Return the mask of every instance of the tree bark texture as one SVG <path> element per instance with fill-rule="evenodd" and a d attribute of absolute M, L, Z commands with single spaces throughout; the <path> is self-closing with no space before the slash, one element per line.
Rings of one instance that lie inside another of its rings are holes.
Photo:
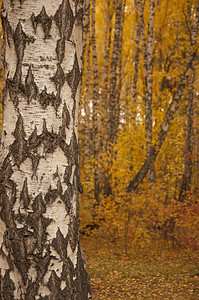
<path fill-rule="evenodd" d="M 13 1 L 5 0 L 2 7 L 2 18 L 6 44 L 5 65 L 4 118 L 1 140 L 0 193 L 1 218 L 0 223 L 0 267 L 1 299 L 69 299 L 90 299 L 90 290 L 89 277 L 85 269 L 85 260 L 79 244 L 78 225 L 78 192 L 82 190 L 79 175 L 78 159 L 79 154 L 77 132 L 78 126 L 77 119 L 81 77 L 82 59 L 82 1 L 74 0 L 59 0 L 55 1 L 43 0 L 17 0 Z"/>

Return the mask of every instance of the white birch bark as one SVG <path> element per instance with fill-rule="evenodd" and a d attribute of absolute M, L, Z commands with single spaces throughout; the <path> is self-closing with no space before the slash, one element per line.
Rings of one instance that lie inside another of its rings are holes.
<path fill-rule="evenodd" d="M 143 4 L 141 0 L 139 0 L 138 3 L 139 7 L 140 19 L 139 21 L 140 27 L 141 40 L 143 52 L 144 65 L 145 81 L 145 112 L 146 118 L 145 123 L 146 145 L 146 153 L 148 158 L 150 154 L 151 145 L 152 141 L 152 106 L 153 86 L 153 64 L 154 66 L 153 59 L 153 38 L 154 28 L 155 6 L 155 0 L 150 0 L 149 3 L 150 10 L 149 13 L 148 32 L 147 37 L 147 43 L 146 41 L 144 29 L 144 8 Z M 154 163 L 152 163 L 149 170 L 149 182 L 153 184 L 156 180 L 155 168 Z"/>
<path fill-rule="evenodd" d="M 6 46 L 5 61 L 5 69 L 6 83 L 4 95 L 4 117 L 1 142 L 0 188 L 1 200 L 0 240 L 1 244 L 0 261 L 1 299 L 90 299 L 89 277 L 85 269 L 84 258 L 79 244 L 78 227 L 78 191 L 82 190 L 79 175 L 78 160 L 77 123 L 82 61 L 82 1 L 64 0 L 51 1 L 47 0 L 34 0 L 15 1 L 4 0 L 2 10 Z"/>

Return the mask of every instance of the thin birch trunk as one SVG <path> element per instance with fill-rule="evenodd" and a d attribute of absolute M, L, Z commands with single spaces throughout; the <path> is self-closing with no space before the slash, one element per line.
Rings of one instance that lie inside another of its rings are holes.
<path fill-rule="evenodd" d="M 97 203 L 99 203 L 100 185 L 100 180 L 98 163 L 99 147 L 100 143 L 99 128 L 99 80 L 98 70 L 97 55 L 96 43 L 95 32 L 95 19 L 96 5 L 96 1 L 92 0 L 91 19 L 91 37 L 92 55 L 92 59 L 93 65 L 92 63 L 93 71 L 93 96 L 92 94 L 93 102 L 93 142 L 94 168 L 94 189 L 95 199 Z"/>
<path fill-rule="evenodd" d="M 139 19 L 138 2 L 137 0 L 134 0 L 135 11 L 136 19 L 136 28 L 135 45 L 135 49 L 134 66 L 134 71 L 133 84 L 133 88 L 132 99 L 133 103 L 136 103 L 137 91 L 138 71 L 139 73 L 139 64 L 140 46 L 139 48 L 140 42 L 140 30 Z"/>
<path fill-rule="evenodd" d="M 92 73 L 90 63 L 90 57 L 91 55 L 90 46 L 88 46 L 87 51 L 87 57 L 86 74 L 83 76 L 86 76 L 85 82 L 86 80 L 85 86 L 86 90 L 84 102 L 85 114 L 85 127 L 84 144 L 85 146 L 83 150 L 84 150 L 84 154 L 85 156 L 86 162 L 88 162 L 91 156 L 91 151 L 92 153 L 90 142 L 91 144 L 91 139 L 92 135 L 91 131 L 92 125 L 91 127 L 91 122 L 90 118 L 91 114 L 89 104 L 87 100 L 88 99 L 91 92 L 92 86 L 91 88 L 92 78 Z"/>
<path fill-rule="evenodd" d="M 155 6 L 155 0 L 150 0 L 149 4 L 150 8 L 149 17 L 148 28 L 147 43 L 146 40 L 144 30 L 144 7 L 141 0 L 139 0 L 140 23 L 141 38 L 143 53 L 144 62 L 145 82 L 145 113 L 146 117 L 145 122 L 146 144 L 146 151 L 147 157 L 149 156 L 152 142 L 152 105 L 153 83 L 153 76 L 152 78 L 153 70 L 153 36 L 154 28 Z M 149 174 L 149 182 L 152 183 L 156 182 L 155 167 L 154 162 L 150 165 Z"/>
<path fill-rule="evenodd" d="M 120 91 L 117 90 L 117 87 L 119 87 L 118 81 L 119 77 L 118 76 L 119 60 L 122 53 L 122 47 L 121 43 L 123 27 L 123 16 L 124 12 L 123 11 L 124 7 L 123 6 L 124 2 L 121 0 L 116 0 L 115 24 L 114 38 L 113 43 L 113 48 L 111 58 L 110 75 L 110 79 L 108 95 L 109 95 L 108 112 L 108 119 L 107 138 L 105 148 L 106 154 L 110 155 L 110 159 L 107 163 L 106 171 L 104 179 L 104 194 L 106 197 L 112 194 L 111 179 L 109 173 L 112 165 L 113 153 L 113 144 L 115 143 L 117 135 L 119 123 L 119 116 L 120 112 L 119 105 Z"/>
<path fill-rule="evenodd" d="M 120 127 L 119 126 L 120 114 L 120 100 L 122 89 L 123 70 L 122 48 L 123 40 L 123 33 L 124 19 L 124 15 L 126 3 L 126 0 L 123 0 L 121 20 L 120 35 L 119 43 L 119 47 L 118 52 L 119 50 L 118 67 L 118 74 L 116 92 L 116 100 L 117 104 L 116 109 L 116 128 Z"/>
<path fill-rule="evenodd" d="M 113 4 L 108 1 L 106 4 L 105 26 L 105 32 L 104 49 L 103 53 L 104 53 L 103 59 L 102 74 L 101 92 L 100 96 L 101 112 L 101 135 L 100 139 L 101 149 L 105 150 L 108 134 L 108 123 L 107 121 L 108 117 L 108 113 L 107 109 L 108 105 L 108 98 L 110 67 L 110 60 L 111 44 L 112 22 L 113 15 L 113 11 L 111 5 L 111 4 Z"/>
<path fill-rule="evenodd" d="M 112 55 L 111 60 L 110 77 L 109 98 L 109 106 L 108 127 L 108 143 L 112 144 L 113 143 L 115 142 L 117 134 L 119 121 L 118 120 L 118 112 L 117 114 L 119 104 L 117 100 L 116 94 L 117 80 L 117 71 L 119 59 L 119 57 L 121 54 L 120 41 L 122 26 L 122 15 L 123 1 L 121 0 L 116 0 L 116 4 L 115 25 L 115 29 L 113 47 Z"/>
<path fill-rule="evenodd" d="M 79 244 L 78 224 L 78 191 L 82 191 L 79 175 L 77 130 L 78 126 L 78 107 L 80 88 L 82 61 L 82 6 L 78 1 L 60 0 L 53 2 L 37 0 L 14 1 L 4 0 L 2 11 L 6 46 L 5 61 L 5 73 L 6 83 L 4 95 L 4 119 L 1 140 L 0 189 L 1 200 L 0 239 L 1 248 L 0 255 L 0 269 L 1 299 L 24 299 L 28 300 L 39 299 L 91 299 L 89 277 L 85 269 L 85 260 Z"/>

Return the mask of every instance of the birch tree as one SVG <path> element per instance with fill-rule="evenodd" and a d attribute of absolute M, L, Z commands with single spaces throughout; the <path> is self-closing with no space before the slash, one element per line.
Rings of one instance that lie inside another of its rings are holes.
<path fill-rule="evenodd" d="M 112 55 L 111 59 L 110 76 L 109 99 L 109 105 L 108 126 L 108 143 L 114 143 L 116 139 L 119 123 L 119 105 L 118 100 L 119 100 L 116 95 L 117 79 L 117 70 L 119 61 L 119 57 L 121 54 L 121 45 L 122 41 L 121 41 L 123 26 L 122 22 L 123 16 L 122 17 L 123 11 L 123 1 L 121 0 L 117 0 L 116 3 L 115 23 L 115 27 L 114 38 Z"/>
<path fill-rule="evenodd" d="M 0 194 L 1 215 L 0 224 L 0 265 L 1 299 L 91 299 L 90 292 L 89 277 L 85 269 L 85 260 L 79 244 L 78 227 L 78 192 L 82 190 L 79 175 L 78 161 L 79 157 L 77 129 L 78 107 L 80 88 L 82 61 L 82 1 L 64 0 L 51 1 L 45 0 L 36 0 L 14 1 L 4 0 L 2 7 L 2 18 L 6 43 L 5 60 L 4 118 L 1 139 Z"/>
<path fill-rule="evenodd" d="M 147 40 L 146 42 L 144 23 L 144 7 L 141 0 L 138 1 L 140 17 L 139 23 L 140 27 L 140 33 L 142 46 L 144 65 L 145 87 L 145 109 L 146 119 L 145 123 L 146 145 L 146 153 L 149 157 L 152 140 L 152 106 L 153 86 L 153 76 L 152 78 L 153 72 L 153 40 L 154 28 L 155 6 L 155 0 L 149 0 L 149 16 L 148 29 Z M 149 172 L 149 182 L 154 183 L 156 180 L 155 167 L 153 162 L 150 167 Z"/>

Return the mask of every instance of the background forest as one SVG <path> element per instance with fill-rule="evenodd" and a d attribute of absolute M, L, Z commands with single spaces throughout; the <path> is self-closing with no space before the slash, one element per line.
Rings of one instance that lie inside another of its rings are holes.
<path fill-rule="evenodd" d="M 199 5 L 197 0 L 87 0 L 85 6 L 84 63 L 79 120 L 80 168 L 83 192 L 80 196 L 80 233 L 93 280 L 95 299 L 130 299 L 134 294 L 127 287 L 125 292 L 114 287 L 119 296 L 109 297 L 107 285 L 103 292 L 102 278 L 106 275 L 105 269 L 97 275 L 102 263 L 117 281 L 119 272 L 114 265 L 118 258 L 123 261 L 125 285 L 134 286 L 126 279 L 149 274 L 135 267 L 132 275 L 132 260 L 125 263 L 123 259 L 140 252 L 144 255 L 151 251 L 160 255 L 164 248 L 168 251 L 182 251 L 193 266 L 192 272 L 189 268 L 185 272 L 190 272 L 198 283 L 199 267 L 196 260 L 199 250 L 199 201 L 198 197 L 199 165 L 198 155 L 199 149 L 199 125 L 198 112 L 199 82 L 198 49 Z M 2 99 L 3 78 L 3 49 L 2 28 L 0 28 L 1 40 L 0 95 Z M 101 252 L 97 263 L 93 259 L 101 249 L 109 255 L 107 262 Z M 192 289 L 194 300 L 197 293 L 197 288 Z M 161 268 L 162 274 L 169 271 Z M 99 283 L 101 290 L 96 292 Z M 143 290 L 143 285 L 137 289 Z M 165 283 L 165 278 L 160 279 Z"/>
<path fill-rule="evenodd" d="M 199 92 L 198 85 L 198 22 L 197 0 L 152 0 L 148 1 L 134 0 L 122 0 L 100 1 L 91 0 L 89 22 L 85 50 L 85 58 L 79 123 L 80 127 L 81 175 L 84 191 L 81 197 L 81 233 L 86 234 L 95 234 L 114 248 L 118 245 L 127 253 L 135 246 L 145 246 L 162 238 L 169 243 L 193 249 L 199 249 L 199 230 L 198 174 L 199 166 L 198 155 L 199 121 L 197 117 Z"/>
<path fill-rule="evenodd" d="M 80 163 L 81 178 L 84 191 L 80 196 L 80 230 L 83 247 L 91 275 L 94 299 L 198 299 L 198 291 L 199 215 L 198 182 L 199 162 L 198 158 L 199 146 L 199 133 L 198 100 L 199 96 L 198 35 L 199 17 L 198 0 L 90 0 L 90 9 L 86 10 L 89 16 L 85 46 L 83 78 L 79 123 Z"/>

